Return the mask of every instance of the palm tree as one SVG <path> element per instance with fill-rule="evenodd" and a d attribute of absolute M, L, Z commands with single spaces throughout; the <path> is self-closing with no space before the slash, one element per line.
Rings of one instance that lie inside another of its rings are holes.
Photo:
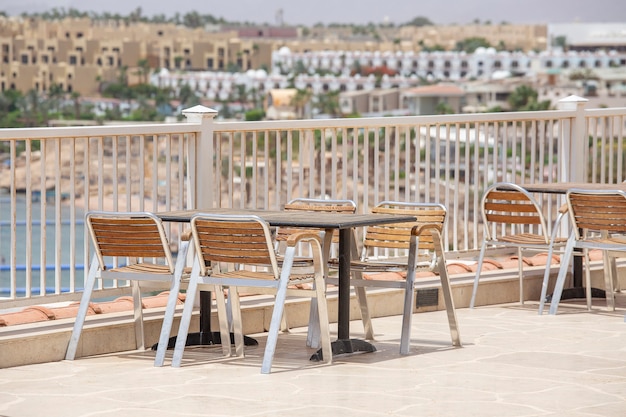
<path fill-rule="evenodd" d="M 324 93 L 317 95 L 317 106 L 320 113 L 327 114 L 334 118 L 338 116 L 340 107 L 339 104 L 339 91 L 332 91 L 330 92 Z"/>
<path fill-rule="evenodd" d="M 60 109 L 59 110 L 60 101 L 64 96 L 64 92 L 61 85 L 57 83 L 53 83 L 48 90 L 48 99 L 50 102 L 51 108 L 55 113 L 59 113 Z"/>
<path fill-rule="evenodd" d="M 39 104 L 40 98 L 38 92 L 34 89 L 30 89 L 27 93 L 23 100 L 20 100 L 20 105 L 22 112 L 25 127 L 32 127 L 36 125 L 38 114 L 39 116 Z"/>
<path fill-rule="evenodd" d="M 72 100 L 73 104 L 74 113 L 74 117 L 75 121 L 80 119 L 81 112 L 80 93 L 73 91 L 70 96 Z"/>
<path fill-rule="evenodd" d="M 183 84 L 180 88 L 178 94 L 180 102 L 183 107 L 190 107 L 200 103 L 200 101 L 191 87 L 187 84 Z"/>
<path fill-rule="evenodd" d="M 301 119 L 306 118 L 304 114 L 308 112 L 304 111 L 312 96 L 312 92 L 308 89 L 297 89 L 296 94 L 292 97 L 291 101 L 291 105 L 295 107 L 296 117 Z"/>
<path fill-rule="evenodd" d="M 143 58 L 145 59 L 140 59 L 137 64 L 138 68 L 138 74 L 141 78 L 142 85 L 143 84 L 148 84 L 148 78 L 150 71 L 150 65 L 147 59 Z"/>
<path fill-rule="evenodd" d="M 546 101 L 538 102 L 538 92 L 531 87 L 526 85 L 521 85 L 516 88 L 509 96 L 507 100 L 510 106 L 512 111 L 526 111 L 547 110 L 550 106 L 550 101 Z"/>

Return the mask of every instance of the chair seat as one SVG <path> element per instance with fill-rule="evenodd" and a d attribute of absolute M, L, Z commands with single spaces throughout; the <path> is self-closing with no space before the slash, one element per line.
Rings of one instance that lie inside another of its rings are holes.
<path fill-rule="evenodd" d="M 242 279 L 252 279 L 256 280 L 275 281 L 273 275 L 266 272 L 253 271 L 249 270 L 240 270 L 236 271 L 231 271 L 220 273 L 215 273 L 211 274 L 211 279 L 220 279 L 218 278 L 227 279 L 233 278 Z M 291 273 L 289 277 L 289 284 L 292 285 L 312 282 L 314 279 L 314 273 L 306 274 Z"/>
<path fill-rule="evenodd" d="M 601 246 L 612 245 L 616 245 L 621 246 L 620 249 L 624 250 L 623 245 L 626 245 L 626 236 L 619 235 L 621 236 L 612 236 L 604 238 L 599 237 L 597 238 L 591 238 L 586 240 L 586 244 L 590 246 L 594 244 Z"/>
<path fill-rule="evenodd" d="M 380 271 L 380 272 L 393 270 L 396 269 L 400 271 L 406 271 L 407 268 L 408 258 L 397 258 L 387 261 L 375 261 L 371 260 L 365 261 L 355 261 L 351 262 L 351 269 L 355 270 L 359 270 L 363 272 L 375 272 Z"/>
<path fill-rule="evenodd" d="M 313 262 L 312 258 L 306 257 L 296 256 L 293 260 L 293 267 L 296 268 L 312 267 L 313 266 Z M 277 254 L 276 257 L 277 263 L 278 261 L 279 266 L 283 264 L 284 260 L 284 256 L 280 254 Z"/>
<path fill-rule="evenodd" d="M 156 274 L 171 275 L 172 273 L 169 266 L 161 264 L 147 263 L 138 263 L 106 270 L 107 272 L 124 273 L 139 273 Z"/>
<path fill-rule="evenodd" d="M 501 236 L 499 240 L 504 242 L 516 244 L 533 245 L 547 245 L 546 241 L 545 236 L 536 234 L 526 233 L 521 234 Z"/>
<path fill-rule="evenodd" d="M 362 272 L 373 272 L 406 271 L 408 261 L 408 257 L 394 257 L 392 258 L 371 259 L 365 260 L 355 260 L 351 261 L 351 270 Z M 429 258 L 423 256 L 423 261 L 418 261 L 417 269 L 426 268 L 430 267 Z M 339 263 L 337 258 L 329 261 L 329 266 L 332 268 L 338 268 Z"/>

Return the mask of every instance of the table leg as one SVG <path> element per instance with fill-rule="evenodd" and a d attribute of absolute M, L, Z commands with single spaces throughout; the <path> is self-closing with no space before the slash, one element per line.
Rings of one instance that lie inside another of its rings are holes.
<path fill-rule="evenodd" d="M 200 332 L 188 334 L 185 346 L 216 345 L 222 344 L 220 332 L 212 332 L 211 326 L 212 295 L 210 291 L 200 291 Z M 249 346 L 255 346 L 259 343 L 254 339 L 244 335 L 244 345 Z M 169 337 L 167 349 L 172 349 L 175 347 L 177 336 Z M 234 336 L 231 332 L 230 337 L 230 343 L 234 345 Z M 152 350 L 156 350 L 158 346 L 158 343 L 152 346 Z"/>
<path fill-rule="evenodd" d="M 339 229 L 339 251 L 338 255 L 339 259 L 338 308 L 338 340 L 331 343 L 332 351 L 333 355 L 361 352 L 373 352 L 377 350 L 372 344 L 364 340 L 356 339 L 350 339 L 350 280 L 351 274 L 350 270 L 351 256 L 351 240 L 353 234 L 351 228 Z M 321 349 L 311 356 L 311 360 L 322 360 L 322 354 Z"/>
<path fill-rule="evenodd" d="M 586 298 L 586 290 L 583 284 L 583 258 L 582 253 L 576 253 L 573 257 L 573 273 L 572 275 L 573 287 L 563 289 L 560 299 L 562 300 L 573 299 L 582 299 Z M 601 289 L 591 287 L 591 294 L 592 298 L 606 298 L 606 291 Z M 552 295 L 549 295 L 545 301 L 550 303 L 552 299 Z"/>

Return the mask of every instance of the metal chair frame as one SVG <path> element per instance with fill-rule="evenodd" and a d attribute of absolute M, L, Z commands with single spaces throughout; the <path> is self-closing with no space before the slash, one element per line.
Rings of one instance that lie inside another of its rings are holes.
<path fill-rule="evenodd" d="M 415 302 L 415 272 L 427 270 L 435 272 L 439 275 L 447 313 L 453 346 L 461 346 L 459 331 L 446 264 L 441 234 L 444 231 L 447 211 L 444 205 L 433 203 L 420 203 L 384 201 L 371 209 L 373 213 L 415 215 L 417 221 L 406 223 L 396 223 L 369 227 L 365 230 L 361 258 L 351 262 L 352 279 L 351 284 L 365 295 L 364 287 L 404 288 L 403 322 L 400 349 L 400 354 L 409 354 L 411 321 Z M 407 271 L 406 280 L 391 281 L 387 280 L 363 279 L 363 273 L 373 272 L 400 271 Z M 367 339 L 373 339 L 373 331 L 366 297 L 359 297 L 361 313 Z M 381 259 L 380 255 L 372 252 L 390 252 L 391 256 Z"/>
<path fill-rule="evenodd" d="M 492 185 L 484 192 L 481 202 L 481 215 L 484 227 L 484 238 L 480 251 L 470 304 L 470 308 L 474 308 L 479 281 L 487 248 L 502 248 L 511 247 L 517 249 L 520 303 L 524 305 L 523 264 L 523 251 L 548 251 L 548 263 L 552 258 L 555 247 L 561 247 L 565 245 L 567 239 L 558 236 L 557 227 L 564 217 L 564 211 L 560 211 L 552 229 L 548 228 L 541 206 L 531 194 L 520 186 L 512 183 L 500 182 Z M 547 264 L 544 276 L 539 310 L 539 314 L 543 312 L 551 266 Z"/>
<path fill-rule="evenodd" d="M 228 288 L 232 310 L 236 357 L 244 356 L 243 330 L 238 290 L 242 287 L 268 291 L 276 295 L 261 369 L 261 373 L 270 373 L 287 295 L 308 296 L 317 304 L 321 334 L 322 359 L 329 364 L 332 360 L 328 315 L 324 285 L 322 246 L 318 234 L 307 231 L 290 235 L 281 267 L 278 263 L 270 229 L 267 223 L 257 216 L 241 215 L 215 215 L 198 213 L 191 218 L 192 243 L 196 253 L 171 365 L 178 368 L 181 363 L 197 290 L 208 285 L 215 293 L 222 340 L 230 340 L 230 328 L 223 288 Z M 292 269 L 296 248 L 300 242 L 308 242 L 311 248 L 314 270 L 312 274 L 294 274 Z M 225 356 L 231 356 L 231 345 L 225 342 L 222 347 Z M 297 284 L 313 283 L 313 289 L 305 289 Z M 269 271 L 258 271 L 258 265 L 267 265 Z"/>
<path fill-rule="evenodd" d="M 626 252 L 626 192 L 617 190 L 570 189 L 566 195 L 569 217 L 573 227 L 563 255 L 550 307 L 549 314 L 556 314 L 571 260 L 575 250 L 582 250 L 586 265 L 586 289 L 587 307 L 591 310 L 591 289 L 588 251 L 594 249 L 602 250 L 606 292 L 607 309 L 614 310 L 615 306 L 614 281 L 618 278 L 615 257 Z"/>
<path fill-rule="evenodd" d="M 77 315 L 66 353 L 66 359 L 74 360 L 96 280 L 101 279 L 130 280 L 133 296 L 136 349 L 145 349 L 141 295 L 139 281 L 168 283 L 169 293 L 164 319 L 161 330 L 155 365 L 164 356 L 181 285 L 188 243 L 182 240 L 175 265 L 162 222 L 154 214 L 146 212 L 119 212 L 91 211 L 85 215 L 85 223 L 94 246 L 94 254 L 86 280 Z M 108 269 L 104 259 L 110 257 L 114 259 L 124 259 L 125 265 Z"/>

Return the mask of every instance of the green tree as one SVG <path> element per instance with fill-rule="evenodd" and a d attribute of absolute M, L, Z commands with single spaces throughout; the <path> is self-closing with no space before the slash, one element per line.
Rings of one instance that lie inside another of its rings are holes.
<path fill-rule="evenodd" d="M 38 118 L 40 115 L 39 110 L 40 98 L 38 93 L 35 89 L 30 89 L 23 98 L 19 100 L 18 104 L 20 108 L 21 112 L 21 116 L 25 127 L 33 127 L 38 125 Z"/>
<path fill-rule="evenodd" d="M 257 108 L 258 109 L 253 109 L 246 112 L 245 113 L 245 121 L 258 121 L 263 120 L 265 116 L 265 111 L 264 113 L 263 109 Z"/>
<path fill-rule="evenodd" d="M 431 20 L 425 17 L 421 16 L 417 16 L 410 21 L 405 24 L 407 26 L 415 26 L 419 27 L 424 26 L 433 26 L 434 24 Z"/>
<path fill-rule="evenodd" d="M 70 96 L 72 100 L 74 112 L 74 119 L 77 120 L 81 118 L 81 108 L 80 97 L 80 93 L 73 91 Z"/>
<path fill-rule="evenodd" d="M 149 62 L 147 59 L 140 59 L 137 64 L 138 68 L 138 75 L 139 75 L 141 79 L 141 83 L 146 84 L 148 84 L 148 79 L 150 71 L 150 67 Z"/>
<path fill-rule="evenodd" d="M 514 90 L 509 96 L 507 101 L 512 111 L 529 111 L 548 110 L 550 107 L 550 101 L 548 100 L 538 102 L 538 92 L 531 87 L 526 85 L 521 85 Z"/>
<path fill-rule="evenodd" d="M 447 103 L 443 102 L 439 102 L 436 107 L 436 113 L 441 115 L 446 114 L 454 114 L 455 112 L 453 108 Z"/>
<path fill-rule="evenodd" d="M 60 102 L 64 97 L 65 93 L 61 85 L 57 83 L 50 84 L 48 91 L 48 99 L 51 108 L 57 115 L 60 111 Z"/>
<path fill-rule="evenodd" d="M 339 100 L 339 91 L 332 91 L 330 92 L 324 93 L 317 95 L 317 107 L 320 113 L 329 115 L 334 118 L 338 116 L 340 111 Z"/>
<path fill-rule="evenodd" d="M 199 99 L 191 87 L 187 84 L 183 84 L 180 88 L 178 94 L 178 98 L 183 108 L 191 107 L 200 103 Z"/>
<path fill-rule="evenodd" d="M 193 28 L 197 28 L 202 27 L 204 23 L 202 18 L 199 14 L 199 13 L 195 11 L 187 13 L 183 17 L 183 23 L 186 27 Z"/>
<path fill-rule="evenodd" d="M 291 100 L 291 106 L 295 107 L 296 117 L 300 119 L 305 118 L 305 109 L 310 100 L 312 96 L 312 92 L 308 89 L 298 89 L 294 95 Z"/>
<path fill-rule="evenodd" d="M 553 45 L 559 47 L 560 47 L 564 50 L 567 50 L 567 40 L 566 36 L 558 36 L 554 38 Z"/>
<path fill-rule="evenodd" d="M 480 37 L 470 37 L 457 42 L 455 49 L 457 51 L 463 51 L 467 53 L 473 53 L 477 48 L 482 47 L 487 48 L 491 46 L 489 42 L 484 38 Z"/>

